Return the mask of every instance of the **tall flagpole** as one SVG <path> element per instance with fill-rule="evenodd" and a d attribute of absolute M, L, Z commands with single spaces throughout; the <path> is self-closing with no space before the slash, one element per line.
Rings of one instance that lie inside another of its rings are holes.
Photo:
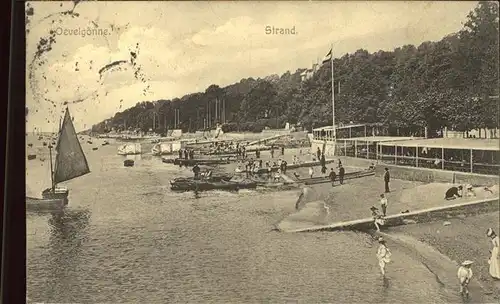
<path fill-rule="evenodd" d="M 331 69 L 332 79 L 331 83 L 332 91 L 332 108 L 333 128 L 333 134 L 335 145 L 336 148 L 336 136 L 335 117 L 335 95 L 334 90 L 335 84 L 334 86 L 335 81 L 334 76 L 334 72 L 333 57 L 334 59 L 333 52 L 333 44 L 331 44 Z M 334 148 L 334 152 L 335 154 L 335 150 Z"/>

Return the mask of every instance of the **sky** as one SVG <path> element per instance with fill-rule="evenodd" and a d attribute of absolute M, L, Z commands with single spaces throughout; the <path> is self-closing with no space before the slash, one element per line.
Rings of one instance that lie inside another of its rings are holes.
<path fill-rule="evenodd" d="M 56 131 L 62 111 L 68 106 L 74 119 L 75 128 L 80 131 L 133 106 L 138 102 L 181 97 L 186 94 L 204 91 L 212 83 L 222 87 L 250 77 L 256 78 L 311 67 L 312 63 L 322 59 L 333 44 L 335 58 L 362 48 L 371 52 L 382 50 L 389 51 L 406 44 L 418 45 L 425 41 L 435 41 L 461 29 L 468 13 L 476 6 L 477 2 L 456 1 L 412 2 L 303 1 L 299 2 L 231 2 L 136 2 L 88 1 L 80 2 L 73 10 L 78 16 L 60 13 L 73 9 L 73 2 L 27 2 L 32 9 L 27 27 L 27 92 L 26 101 L 29 112 L 27 119 L 27 131 L 40 130 L 47 132 Z M 55 32 L 50 51 L 37 56 L 37 46 L 41 38 L 50 36 L 51 31 Z M 295 28 L 295 35 L 266 34 L 266 26 L 278 28 Z M 119 60 L 124 60 L 121 64 L 99 73 L 100 68 Z M 131 64 L 131 52 L 137 55 Z M 92 30 L 90 35 L 81 35 L 88 30 Z"/>

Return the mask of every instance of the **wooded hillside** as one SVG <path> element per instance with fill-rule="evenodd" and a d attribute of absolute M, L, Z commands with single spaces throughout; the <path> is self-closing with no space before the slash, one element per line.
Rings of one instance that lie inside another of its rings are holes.
<path fill-rule="evenodd" d="M 450 35 L 437 42 L 425 42 L 418 46 L 404 45 L 391 52 L 381 51 L 370 53 L 362 49 L 334 60 L 336 91 L 336 122 L 379 122 L 395 127 L 417 129 L 427 126 L 431 131 L 446 127 L 462 131 L 480 127 L 494 128 L 498 126 L 498 100 L 490 96 L 499 96 L 498 67 L 499 34 L 498 4 L 494 2 L 481 2 L 468 16 L 461 31 Z M 93 132 L 105 132 L 111 129 L 138 128 L 150 130 L 155 112 L 159 132 L 174 128 L 174 109 L 180 109 L 180 127 L 185 131 L 202 130 L 209 110 L 211 114 L 211 125 L 215 127 L 215 99 L 224 100 L 226 111 L 226 131 L 236 129 L 258 131 L 266 126 L 283 128 L 285 122 L 300 123 L 306 127 L 332 125 L 331 80 L 330 64 L 324 64 L 313 77 L 303 82 L 300 75 L 304 69 L 281 75 L 272 75 L 263 79 L 243 79 L 239 82 L 223 88 L 213 84 L 203 93 L 189 94 L 179 99 L 142 102 L 93 127 Z"/>

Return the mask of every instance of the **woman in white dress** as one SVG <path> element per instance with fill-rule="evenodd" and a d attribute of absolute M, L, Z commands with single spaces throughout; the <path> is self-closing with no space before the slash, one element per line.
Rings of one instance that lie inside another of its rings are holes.
<path fill-rule="evenodd" d="M 386 264 L 391 262 L 391 253 L 389 249 L 386 245 L 386 244 L 385 240 L 381 237 L 379 237 L 378 241 L 380 245 L 377 251 L 377 256 L 379 263 L 380 270 L 383 277 L 384 276 L 385 278 L 385 268 Z"/>
<path fill-rule="evenodd" d="M 493 247 L 491 251 L 491 256 L 489 260 L 489 266 L 490 264 L 489 271 L 490 275 L 495 279 L 500 279 L 500 252 L 499 254 L 500 241 L 499 236 L 497 236 L 493 229 L 489 228 L 487 231 L 487 236 L 492 239 L 491 240 L 493 245 Z"/>

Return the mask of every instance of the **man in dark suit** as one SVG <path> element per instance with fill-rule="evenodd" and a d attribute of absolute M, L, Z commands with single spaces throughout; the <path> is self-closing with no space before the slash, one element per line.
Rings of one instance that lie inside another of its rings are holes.
<path fill-rule="evenodd" d="M 385 193 L 389 193 L 390 191 L 389 187 L 390 177 L 389 169 L 387 168 L 385 168 L 384 178 L 385 188 Z"/>
<path fill-rule="evenodd" d="M 340 184 L 343 184 L 344 177 L 345 173 L 345 169 L 341 164 L 339 167 L 339 180 Z"/>

